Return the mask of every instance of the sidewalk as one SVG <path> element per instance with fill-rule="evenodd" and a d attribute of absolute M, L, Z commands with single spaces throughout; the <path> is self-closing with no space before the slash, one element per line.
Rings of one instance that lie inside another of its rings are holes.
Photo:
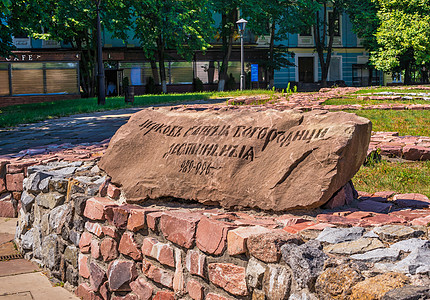
<path fill-rule="evenodd" d="M 72 293 L 61 287 L 53 287 L 46 276 L 42 273 L 40 268 L 35 264 L 24 259 L 13 259 L 4 261 L 0 260 L 0 300 L 43 300 L 54 299 L 58 300 L 75 299 L 79 299 Z M 15 227 L 17 219 L 5 218 L 0 218 L 0 257 L 16 254 L 17 252 L 11 242 L 14 239 Z"/>
<path fill-rule="evenodd" d="M 55 119 L 46 120 L 38 123 L 21 125 L 13 128 L 4 129 L 0 129 L 0 155 L 7 154 L 17 153 L 22 150 L 55 144 L 63 144 L 68 143 L 72 144 L 93 143 L 102 141 L 111 138 L 120 127 L 127 122 L 131 115 L 141 110 L 146 107 L 135 107 L 131 108 L 81 114 Z M 170 104 L 153 105 L 153 107 L 182 105 L 211 104 L 223 103 L 226 99 L 209 99 Z"/>

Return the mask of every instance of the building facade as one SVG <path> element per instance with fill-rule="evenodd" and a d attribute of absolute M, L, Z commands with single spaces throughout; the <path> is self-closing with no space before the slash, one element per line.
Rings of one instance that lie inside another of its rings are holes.
<path fill-rule="evenodd" d="M 10 105 L 18 97 L 29 99 L 42 99 L 76 98 L 80 95 L 79 64 L 82 55 L 68 45 L 53 41 L 37 40 L 26 37 L 15 37 L 14 40 L 17 50 L 14 55 L 7 58 L 0 58 L 0 106 Z M 115 38 L 108 32 L 103 32 L 103 56 L 107 91 L 110 96 L 122 94 L 124 77 L 127 77 L 130 84 L 135 87 L 135 94 L 143 94 L 148 92 L 148 83 L 152 82 L 151 78 L 157 82 L 157 71 L 144 54 L 137 40 L 130 39 L 126 42 Z M 370 71 L 367 66 L 369 56 L 358 37 L 352 31 L 352 25 L 347 15 L 343 14 L 338 17 L 328 80 L 332 84 L 355 86 L 360 86 L 384 84 L 382 73 L 373 71 L 369 82 Z M 177 55 L 174 50 L 167 51 L 165 64 L 168 88 L 168 92 L 193 92 L 193 79 L 198 78 L 202 81 L 205 90 L 216 90 L 219 77 L 219 73 L 222 57 L 220 41 L 214 41 L 213 47 L 204 53 L 199 52 L 195 53 L 193 61 L 186 61 Z M 292 66 L 275 71 L 274 85 L 278 88 L 286 88 L 290 82 L 299 86 L 299 90 L 313 89 L 318 88 L 318 83 L 321 79 L 321 69 L 311 30 L 298 34 L 290 34 L 286 40 L 279 43 L 287 47 L 295 55 L 291 60 Z M 246 72 L 250 72 L 251 64 L 259 64 L 257 81 L 250 83 L 249 76 L 247 86 L 254 88 L 265 88 L 268 84 L 262 61 L 266 59 L 269 48 L 270 36 L 258 37 L 247 31 L 245 35 L 245 58 Z M 240 41 L 238 36 L 234 42 L 228 72 L 238 86 L 240 75 Z"/>

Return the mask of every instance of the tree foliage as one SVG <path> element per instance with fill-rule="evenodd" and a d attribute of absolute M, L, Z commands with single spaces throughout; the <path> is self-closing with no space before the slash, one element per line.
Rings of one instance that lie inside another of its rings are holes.
<path fill-rule="evenodd" d="M 131 10 L 131 19 L 135 20 L 131 23 L 131 29 L 135 34 L 135 38 L 139 40 L 146 56 L 153 60 L 157 59 L 159 63 L 160 76 L 163 92 L 167 92 L 166 81 L 166 76 L 164 64 L 166 57 L 166 49 L 176 49 L 178 55 L 188 60 L 193 58 L 194 51 L 199 50 L 205 50 L 210 46 L 209 41 L 211 34 L 211 26 L 212 18 L 207 6 L 207 0 L 184 0 L 180 1 L 172 0 L 148 0 L 144 1 L 136 0 L 130 0 L 129 3 Z"/>
<path fill-rule="evenodd" d="M 287 46 L 277 43 L 288 39 L 290 33 L 298 33 L 305 29 L 310 27 L 313 23 L 313 14 L 320 8 L 315 2 L 307 0 L 273 0 L 269 1 L 249 0 L 243 4 L 243 13 L 249 21 L 251 31 L 255 34 L 260 36 L 262 35 L 269 36 L 269 49 L 267 59 L 263 62 L 265 67 L 268 71 L 268 78 L 271 86 L 273 87 L 274 71 L 284 67 L 293 65 L 288 58 L 294 55 L 288 51 Z"/>
<path fill-rule="evenodd" d="M 4 57 L 9 56 L 14 48 L 12 41 L 12 37 L 13 33 L 12 29 L 10 25 L 10 0 L 0 0 L 0 56 Z"/>
<path fill-rule="evenodd" d="M 376 32 L 380 24 L 380 20 L 378 16 L 379 5 L 377 1 L 371 0 L 363 0 L 359 1 L 353 0 L 345 0 L 345 10 L 349 16 L 353 27 L 352 28 L 353 32 L 360 38 L 362 39 L 362 43 L 365 48 L 370 51 L 374 51 L 378 48 L 378 44 L 376 38 Z"/>
<path fill-rule="evenodd" d="M 430 62 L 430 4 L 428 1 L 416 0 L 378 0 L 380 8 L 378 15 L 381 23 L 377 31 L 376 36 L 379 46 L 378 50 L 373 53 L 373 61 L 376 67 L 381 70 L 398 72 L 404 70 L 405 72 L 405 83 L 410 83 L 411 79 L 411 72 L 414 67 L 426 71 Z"/>
<path fill-rule="evenodd" d="M 222 16 L 220 24 L 216 28 L 217 33 L 216 35 L 221 41 L 221 50 L 223 55 L 220 68 L 219 75 L 218 91 L 223 91 L 225 84 L 229 78 L 228 75 L 228 63 L 230 59 L 231 54 L 234 40 L 237 35 L 237 29 L 238 12 L 241 10 L 243 2 L 242 0 L 209 0 L 212 11 Z"/>

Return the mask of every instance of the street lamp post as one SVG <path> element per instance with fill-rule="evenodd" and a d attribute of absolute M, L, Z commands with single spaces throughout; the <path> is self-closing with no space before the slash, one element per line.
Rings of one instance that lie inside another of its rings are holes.
<path fill-rule="evenodd" d="M 98 105 L 105 105 L 105 78 L 103 62 L 102 51 L 101 29 L 100 12 L 100 4 L 101 0 L 96 0 L 97 22 L 97 56 L 98 72 L 97 76 L 98 80 Z"/>
<path fill-rule="evenodd" d="M 241 66 L 240 85 L 240 90 L 242 91 L 244 89 L 245 85 L 244 58 L 244 51 L 243 38 L 245 29 L 247 22 L 246 20 L 242 18 L 236 22 L 237 24 L 240 35 L 241 43 Z"/>

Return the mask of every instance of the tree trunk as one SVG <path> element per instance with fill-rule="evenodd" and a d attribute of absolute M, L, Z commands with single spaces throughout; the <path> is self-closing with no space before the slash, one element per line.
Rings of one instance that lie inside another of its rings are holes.
<path fill-rule="evenodd" d="M 315 23 L 318 24 L 314 26 L 314 31 L 315 43 L 321 69 L 321 83 L 322 87 L 327 87 L 327 83 L 328 73 L 330 65 L 332 53 L 332 47 L 334 39 L 334 24 L 335 16 L 340 12 L 335 5 L 333 8 L 333 18 L 329 19 L 328 30 L 328 37 L 329 39 L 327 47 L 326 44 L 327 22 L 327 8 L 324 2 L 323 17 L 323 33 L 322 38 L 320 33 L 319 18 L 319 12 L 316 13 L 317 22 Z M 326 55 L 324 58 L 324 53 Z"/>
<path fill-rule="evenodd" d="M 161 83 L 162 93 L 167 93 L 167 87 L 166 76 L 164 60 L 164 43 L 163 39 L 161 35 L 159 35 L 159 36 L 157 39 L 158 56 L 159 62 L 159 67 L 160 77 Z"/>
<path fill-rule="evenodd" d="M 226 27 L 229 21 L 231 25 L 222 33 L 222 37 L 223 47 L 224 53 L 222 63 L 220 70 L 219 75 L 218 91 L 224 91 L 226 82 L 228 78 L 228 62 L 229 62 L 232 50 L 233 39 L 234 31 L 234 27 L 236 22 L 237 16 L 237 10 L 232 10 L 228 15 L 224 14 L 222 16 L 222 22 L 223 28 L 227 28 Z"/>
<path fill-rule="evenodd" d="M 411 63 L 407 63 L 405 69 L 404 84 L 407 85 L 411 84 Z"/>
<path fill-rule="evenodd" d="M 269 87 L 271 90 L 274 85 L 274 47 L 275 27 L 275 22 L 273 21 L 271 25 L 270 43 L 269 48 L 269 54 L 270 64 L 268 70 L 268 75 Z"/>
<path fill-rule="evenodd" d="M 159 80 L 158 70 L 157 68 L 156 61 L 153 59 L 151 59 L 150 62 L 151 66 L 152 74 L 154 80 L 154 84 L 159 85 L 160 81 Z"/>
<path fill-rule="evenodd" d="M 368 68 L 369 73 L 368 82 L 368 86 L 372 86 L 373 76 L 373 70 L 374 70 L 373 66 L 369 65 L 369 70 Z"/>

